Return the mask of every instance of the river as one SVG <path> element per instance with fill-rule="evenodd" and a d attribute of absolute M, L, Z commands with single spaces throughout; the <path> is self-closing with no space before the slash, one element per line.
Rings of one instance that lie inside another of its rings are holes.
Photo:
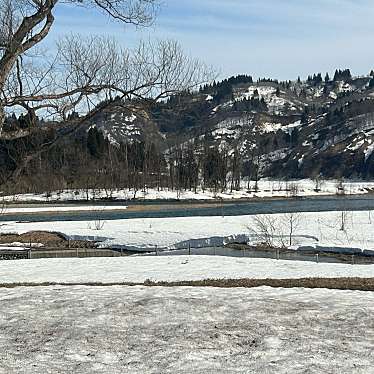
<path fill-rule="evenodd" d="M 220 202 L 214 201 L 172 202 L 168 201 L 150 202 L 135 202 L 131 201 L 121 202 L 90 202 L 86 204 L 79 202 L 60 204 L 13 204 L 12 207 L 51 207 L 51 212 L 19 213 L 9 213 L 0 215 L 0 221 L 26 221 L 30 222 L 51 221 L 86 221 L 99 219 L 104 221 L 123 219 L 146 218 L 159 218 L 205 216 L 232 216 L 283 213 L 300 212 L 347 211 L 363 211 L 374 210 L 374 195 L 354 195 L 352 196 L 334 196 L 282 199 L 262 199 L 239 201 L 228 201 Z M 92 211 L 59 212 L 57 206 L 87 206 L 92 204 Z M 123 210 L 110 210 L 111 205 L 129 207 Z M 106 209 L 95 210 L 95 205 L 105 205 Z"/>

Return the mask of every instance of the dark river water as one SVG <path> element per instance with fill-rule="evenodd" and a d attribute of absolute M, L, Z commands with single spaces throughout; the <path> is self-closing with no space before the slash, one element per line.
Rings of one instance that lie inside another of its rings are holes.
<path fill-rule="evenodd" d="M 157 202 L 113 202 L 109 203 L 97 202 L 98 205 L 106 205 L 106 211 L 58 212 L 47 213 L 43 212 L 30 214 L 31 213 L 19 213 L 0 215 L 0 221 L 28 221 L 32 222 L 43 221 L 82 221 L 99 219 L 108 221 L 109 220 L 143 218 L 191 217 L 196 216 L 231 216 L 299 212 L 315 212 L 348 210 L 351 211 L 361 211 L 374 210 L 374 195 L 362 195 L 360 196 L 348 196 L 342 197 L 338 196 L 322 197 L 297 198 L 293 199 L 268 199 L 248 201 L 239 201 L 233 202 L 227 201 L 222 204 L 216 202 Z M 122 205 L 134 208 L 136 210 L 110 211 L 110 205 Z M 11 205 L 13 206 L 44 207 L 54 205 L 43 204 L 21 205 Z M 74 206 L 80 205 L 83 206 L 83 203 L 75 203 Z M 65 206 L 69 204 L 60 204 Z"/>

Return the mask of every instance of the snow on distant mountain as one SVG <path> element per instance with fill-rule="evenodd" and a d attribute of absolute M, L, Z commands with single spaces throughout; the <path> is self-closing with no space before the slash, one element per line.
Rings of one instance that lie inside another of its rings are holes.
<path fill-rule="evenodd" d="M 242 164 L 255 156 L 261 161 L 259 166 L 261 175 L 269 177 L 312 177 L 320 175 L 328 177 L 374 177 L 374 81 L 371 76 L 354 78 L 346 71 L 337 71 L 335 79 L 322 79 L 320 75 L 309 77 L 307 81 L 292 81 L 280 82 L 272 80 L 251 81 L 250 77 L 236 77 L 204 87 L 200 92 L 184 93 L 169 101 L 156 104 L 151 108 L 140 110 L 120 102 L 115 101 L 98 113 L 92 120 L 92 124 L 96 126 L 112 144 L 118 145 L 125 142 L 149 141 L 158 143 L 165 152 L 173 152 L 178 145 L 204 142 L 231 155 L 235 149 L 240 151 Z"/>
<path fill-rule="evenodd" d="M 129 143 L 143 141 L 151 138 L 155 141 L 162 141 L 162 136 L 154 122 L 150 119 L 149 114 L 145 111 L 141 111 L 129 107 L 125 107 L 119 103 L 114 102 L 112 105 L 110 105 L 93 117 L 92 122 L 103 134 L 111 143 L 118 146 L 122 143 L 131 142 Z"/>

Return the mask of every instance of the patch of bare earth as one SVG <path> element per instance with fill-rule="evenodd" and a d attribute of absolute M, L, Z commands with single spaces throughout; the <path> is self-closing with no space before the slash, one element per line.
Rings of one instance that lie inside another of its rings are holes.
<path fill-rule="evenodd" d="M 46 247 L 61 248 L 91 248 L 95 247 L 95 243 L 89 241 L 77 240 L 72 240 L 68 241 L 62 234 L 54 232 L 38 231 L 31 231 L 26 233 L 20 234 L 0 234 L 0 244 L 11 243 L 15 242 L 28 244 L 33 243 L 38 243 L 42 244 Z"/>

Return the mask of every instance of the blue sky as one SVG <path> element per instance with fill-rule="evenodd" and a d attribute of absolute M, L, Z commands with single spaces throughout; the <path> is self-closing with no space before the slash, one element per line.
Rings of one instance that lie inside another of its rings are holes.
<path fill-rule="evenodd" d="M 298 74 L 304 77 L 313 72 L 332 72 L 337 68 L 349 68 L 357 75 L 365 74 L 374 68 L 374 22 L 374 0 L 164 0 L 153 27 L 140 29 L 109 21 L 107 17 L 99 13 L 60 4 L 56 11 L 56 22 L 53 32 L 47 41 L 50 43 L 63 34 L 71 32 L 85 34 L 105 34 L 112 35 L 125 45 L 133 46 L 138 39 L 159 38 L 177 39 L 188 53 L 214 66 L 220 73 L 221 77 L 237 74 L 250 74 L 256 77 L 272 77 L 282 79 L 296 79 Z"/>

